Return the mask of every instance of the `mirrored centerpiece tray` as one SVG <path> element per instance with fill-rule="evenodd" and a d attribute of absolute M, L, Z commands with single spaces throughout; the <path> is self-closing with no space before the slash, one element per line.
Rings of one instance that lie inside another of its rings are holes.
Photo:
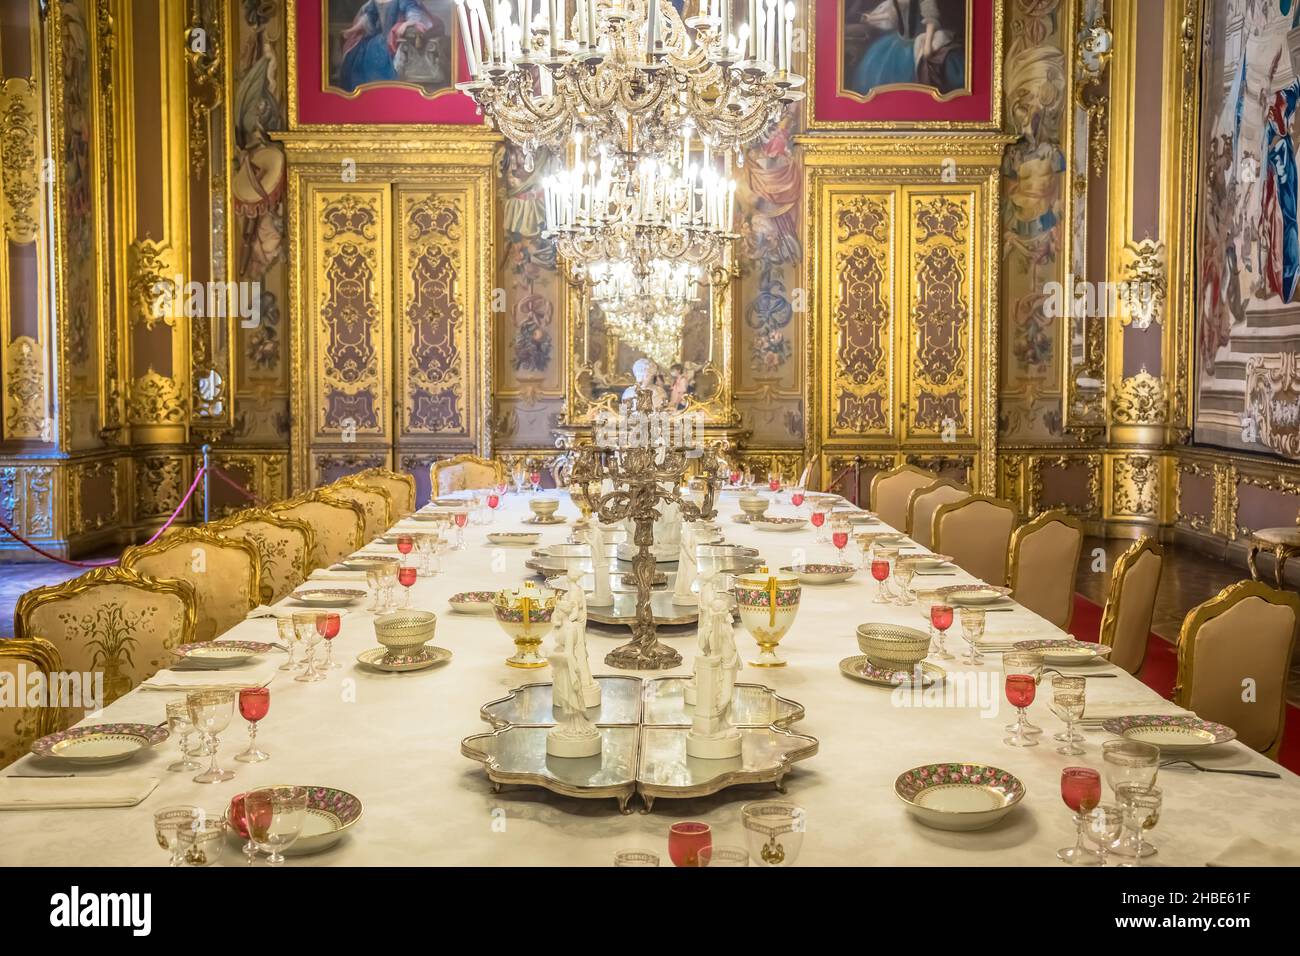
<path fill-rule="evenodd" d="M 552 707 L 552 686 L 549 682 L 526 684 L 481 708 L 480 715 L 494 730 L 463 739 L 461 754 L 482 763 L 496 793 L 506 784 L 537 786 L 562 795 L 587 799 L 615 798 L 622 813 L 630 812 L 630 799 L 638 793 L 647 813 L 657 798 L 689 798 L 709 795 L 730 787 L 770 783 L 784 793 L 784 778 L 794 763 L 818 753 L 818 739 L 789 731 L 789 727 L 804 717 L 804 707 L 759 684 L 736 683 L 730 719 L 742 735 L 741 755 L 725 759 L 700 759 L 686 755 L 686 736 L 691 729 L 693 709 L 685 700 L 686 677 L 641 678 L 632 676 L 607 675 L 595 677 L 601 688 L 601 703 L 586 714 L 602 735 L 602 753 L 588 758 L 557 758 L 546 753 L 546 734 L 558 722 Z"/>

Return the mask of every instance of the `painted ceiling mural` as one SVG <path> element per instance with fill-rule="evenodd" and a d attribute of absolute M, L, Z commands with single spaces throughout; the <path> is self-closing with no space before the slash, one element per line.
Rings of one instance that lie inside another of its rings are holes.
<path fill-rule="evenodd" d="M 1296 145 L 1300 132 L 1300 0 L 1218 0 L 1211 8 L 1206 27 L 1198 253 L 1196 441 L 1300 459 L 1300 247 Z"/>

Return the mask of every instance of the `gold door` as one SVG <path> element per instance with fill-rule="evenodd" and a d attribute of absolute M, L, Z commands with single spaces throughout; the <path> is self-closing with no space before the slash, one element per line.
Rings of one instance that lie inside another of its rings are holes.
<path fill-rule="evenodd" d="M 820 454 L 823 488 L 857 461 L 868 473 L 907 461 L 954 475 L 982 489 L 993 488 L 996 426 L 996 329 L 987 317 L 996 313 L 998 172 L 1002 137 L 933 138 L 836 140 L 804 137 L 810 248 L 806 283 L 814 292 L 815 317 L 806 440 L 809 454 Z"/>

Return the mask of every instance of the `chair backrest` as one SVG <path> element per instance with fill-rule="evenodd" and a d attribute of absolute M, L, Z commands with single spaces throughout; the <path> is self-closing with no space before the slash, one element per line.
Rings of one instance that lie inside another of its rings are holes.
<path fill-rule="evenodd" d="M 1044 513 L 1016 530 L 1011 538 L 1008 583 L 1017 602 L 1063 630 L 1067 630 L 1072 619 L 1078 564 L 1083 542 L 1083 527 L 1080 521 L 1063 510 L 1052 510 Z"/>
<path fill-rule="evenodd" d="M 0 770 L 26 754 L 35 740 L 64 728 L 62 709 L 51 695 L 62 682 L 53 680 L 53 675 L 63 670 L 57 649 L 43 638 L 0 640 Z M 44 691 L 36 687 L 37 699 L 32 699 L 33 675 L 43 674 Z"/>
<path fill-rule="evenodd" d="M 358 479 L 388 490 L 393 511 L 392 518 L 394 522 L 414 511 L 416 507 L 416 483 L 413 475 L 393 471 L 382 468 L 371 468 L 356 474 Z"/>
<path fill-rule="evenodd" d="M 1275 759 L 1281 747 L 1285 718 L 1287 679 L 1300 617 L 1300 595 L 1273 589 L 1261 582 L 1243 581 L 1226 588 L 1215 597 L 1191 610 L 1184 620 L 1178 646 L 1178 676 L 1174 701 L 1201 717 L 1233 727 L 1242 743 Z"/>
<path fill-rule="evenodd" d="M 363 533 L 367 541 L 385 532 L 394 524 L 393 509 L 390 496 L 387 490 L 374 484 L 369 484 L 355 476 L 347 476 L 326 487 L 329 492 L 345 500 L 354 501 L 362 505 L 365 515 Z"/>
<path fill-rule="evenodd" d="M 908 504 L 912 492 L 935 482 L 937 476 L 932 472 L 909 464 L 905 464 L 873 476 L 870 487 L 870 508 L 887 524 L 901 531 L 906 529 Z"/>
<path fill-rule="evenodd" d="M 261 601 L 268 604 L 280 600 L 306 579 L 312 569 L 310 565 L 315 546 L 315 535 L 310 525 L 299 519 L 277 514 L 263 508 L 253 508 L 238 512 L 217 522 L 209 523 L 207 529 L 223 536 L 249 541 L 257 550 L 261 563 Z"/>
<path fill-rule="evenodd" d="M 302 520 L 311 527 L 315 536 L 315 549 L 312 560 L 313 568 L 329 567 L 362 547 L 366 520 L 364 507 L 357 501 L 345 500 L 323 489 L 316 489 L 271 505 L 269 509 L 274 513 Z"/>
<path fill-rule="evenodd" d="M 806 490 L 818 490 L 810 486 L 809 482 L 811 481 L 815 467 L 820 457 L 820 453 L 813 455 L 808 461 L 800 475 L 797 483 L 795 487 L 802 488 Z"/>
<path fill-rule="evenodd" d="M 505 479 L 505 469 L 502 463 L 470 454 L 460 454 L 451 458 L 433 462 L 430 467 L 431 486 L 434 497 L 451 494 L 458 491 L 489 488 Z"/>
<path fill-rule="evenodd" d="M 155 578 L 166 579 L 172 578 L 188 581 L 193 589 L 198 621 L 197 641 L 211 641 L 239 623 L 260 601 L 261 560 L 255 546 L 248 541 L 222 536 L 206 529 L 197 527 L 180 529 L 151 544 L 129 547 L 122 555 L 121 566 Z"/>
<path fill-rule="evenodd" d="M 1099 642 L 1111 647 L 1110 662 L 1134 675 L 1141 671 L 1145 658 L 1163 561 L 1163 548 L 1153 537 L 1143 537 L 1122 554 L 1115 564 L 1100 629 Z"/>
<path fill-rule="evenodd" d="M 82 674 L 102 671 L 105 706 L 172 662 L 172 648 L 197 640 L 197 603 L 193 586 L 187 580 L 154 578 L 125 567 L 98 567 L 70 581 L 29 591 L 19 599 L 15 613 L 15 628 L 18 639 L 41 638 L 54 645 L 65 670 Z M 69 724 L 84 717 L 84 708 L 75 708 L 64 716 Z"/>
<path fill-rule="evenodd" d="M 910 537 L 920 545 L 927 548 L 931 546 L 932 522 L 934 512 L 942 505 L 956 502 L 962 500 L 970 494 L 970 489 L 945 479 L 938 479 L 929 485 L 913 490 L 909 496 L 907 509 L 908 517 L 905 530 Z"/>
<path fill-rule="evenodd" d="M 950 556 L 959 567 L 988 584 L 1003 585 L 1006 579 L 1010 538 L 1016 521 L 1015 508 L 1007 502 L 982 495 L 969 495 L 960 501 L 943 505 L 936 510 L 932 521 L 931 546 L 934 551 Z"/>

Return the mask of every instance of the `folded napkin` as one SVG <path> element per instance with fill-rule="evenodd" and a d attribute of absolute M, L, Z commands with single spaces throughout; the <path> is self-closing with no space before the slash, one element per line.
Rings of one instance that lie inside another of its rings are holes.
<path fill-rule="evenodd" d="M 131 807 L 140 803 L 150 795 L 161 781 L 157 777 L 134 775 L 115 775 L 99 777 L 0 777 L 0 810 L 102 808 Z"/>
<path fill-rule="evenodd" d="M 291 618 L 293 614 L 303 612 L 305 608 L 295 605 L 278 605 L 274 606 L 260 605 L 246 616 L 246 620 L 271 619 L 286 619 Z M 329 609 L 332 613 L 336 613 L 341 617 L 346 616 L 350 613 L 348 608 Z"/>
<path fill-rule="evenodd" d="M 1240 836 L 1235 838 L 1217 855 L 1206 863 L 1209 867 L 1242 867 L 1246 866 L 1289 867 L 1300 867 L 1300 845 L 1287 846 L 1264 842 L 1251 836 Z"/>
<path fill-rule="evenodd" d="M 260 663 L 252 666 L 221 670 L 161 670 L 140 684 L 143 688 L 161 691 L 187 691 L 222 689 L 239 689 L 244 687 L 261 686 L 272 680 L 278 670 L 274 663 Z"/>
<path fill-rule="evenodd" d="M 322 569 L 317 569 L 310 574 L 309 580 L 351 581 L 366 582 L 368 573 L 361 571 Z"/>
<path fill-rule="evenodd" d="M 1167 700 L 1149 698 L 1144 700 L 1112 701 L 1095 701 L 1090 699 L 1086 701 L 1084 712 L 1079 722 L 1084 723 L 1097 723 L 1109 719 L 1133 715 L 1176 715 L 1190 712 Z"/>

